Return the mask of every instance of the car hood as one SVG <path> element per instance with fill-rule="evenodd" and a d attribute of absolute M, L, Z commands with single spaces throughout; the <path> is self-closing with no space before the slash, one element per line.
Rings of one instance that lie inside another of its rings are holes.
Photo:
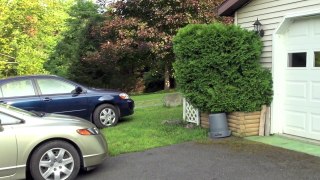
<path fill-rule="evenodd" d="M 50 113 L 46 113 L 44 116 L 40 117 L 33 117 L 31 121 L 28 122 L 35 123 L 48 124 L 52 124 L 59 125 L 57 124 L 68 125 L 75 125 L 87 127 L 93 127 L 94 125 L 90 122 L 81 118 L 80 118 L 73 116 L 57 114 Z"/>
<path fill-rule="evenodd" d="M 122 92 L 116 90 L 102 89 L 91 88 L 87 88 L 88 91 L 98 93 L 106 93 L 111 94 L 118 95 Z"/>

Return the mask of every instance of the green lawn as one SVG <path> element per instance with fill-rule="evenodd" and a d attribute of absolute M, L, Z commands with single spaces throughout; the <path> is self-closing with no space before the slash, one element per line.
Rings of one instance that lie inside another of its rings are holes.
<path fill-rule="evenodd" d="M 198 127 L 194 128 L 187 128 L 183 125 L 175 125 L 161 124 L 165 120 L 182 120 L 182 106 L 167 108 L 162 105 L 162 101 L 165 94 L 161 93 L 159 94 L 153 94 L 134 96 L 131 98 L 135 100 L 136 106 L 134 115 L 125 118 L 119 122 L 117 126 L 101 130 L 107 139 L 109 147 L 110 155 L 114 156 L 119 154 L 131 152 L 142 151 L 147 149 L 169 145 L 194 140 L 203 140 L 207 139 L 207 130 Z"/>

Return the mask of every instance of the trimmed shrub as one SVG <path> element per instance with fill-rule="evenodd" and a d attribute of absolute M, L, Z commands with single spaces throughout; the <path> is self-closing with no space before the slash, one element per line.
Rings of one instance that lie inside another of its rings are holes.
<path fill-rule="evenodd" d="M 259 36 L 253 32 L 246 30 L 234 25 L 225 25 L 218 23 L 213 24 L 195 24 L 189 25 L 179 30 L 173 41 L 174 45 L 174 52 L 176 56 L 176 61 L 174 64 L 176 82 L 178 88 L 191 103 L 202 111 L 213 112 L 255 111 L 260 110 L 261 106 L 265 104 L 269 105 L 272 100 L 272 79 L 270 71 L 262 67 L 259 62 L 262 49 L 262 43 Z"/>

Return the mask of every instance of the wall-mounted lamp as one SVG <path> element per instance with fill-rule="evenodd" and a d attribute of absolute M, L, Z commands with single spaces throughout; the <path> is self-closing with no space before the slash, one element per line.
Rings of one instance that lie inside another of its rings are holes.
<path fill-rule="evenodd" d="M 258 17 L 257 19 L 254 23 L 253 26 L 254 24 L 254 31 L 261 37 L 265 36 L 264 35 L 264 30 L 262 28 L 262 24 L 259 22 Z"/>

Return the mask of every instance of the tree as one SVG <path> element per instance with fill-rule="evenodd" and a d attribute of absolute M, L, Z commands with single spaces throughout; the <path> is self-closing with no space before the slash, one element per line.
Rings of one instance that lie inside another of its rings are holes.
<path fill-rule="evenodd" d="M 172 77 L 172 63 L 174 60 L 174 56 L 172 48 L 172 39 L 178 29 L 190 23 L 208 23 L 223 20 L 217 16 L 215 12 L 215 7 L 223 0 L 184 0 L 180 1 L 172 0 L 121 0 L 111 5 L 111 9 L 110 13 L 106 14 L 106 21 L 98 28 L 94 28 L 92 34 L 99 36 L 101 46 L 97 48 L 95 54 L 101 59 L 99 60 L 93 57 L 85 56 L 93 62 L 99 62 L 103 61 L 108 64 L 119 61 L 118 66 L 123 62 L 133 62 L 138 64 L 134 66 L 135 72 L 150 71 L 159 72 L 164 75 L 165 85 L 165 89 L 169 89 L 171 85 L 170 82 L 170 77 Z M 107 47 L 114 49 L 118 49 L 119 45 L 128 47 L 119 51 L 112 51 L 113 56 L 105 56 L 111 52 Z M 143 44 L 145 51 L 135 51 Z M 99 33 L 109 28 L 114 28 L 114 31 L 107 31 Z M 132 23 L 128 24 L 129 20 Z"/>
<path fill-rule="evenodd" d="M 92 29 L 90 39 L 95 42 L 96 48 L 86 51 L 84 55 L 81 58 L 80 64 L 85 65 L 86 69 L 81 67 L 85 73 L 91 77 L 91 81 L 94 80 L 94 84 L 89 80 L 83 83 L 103 87 L 120 89 L 128 91 L 133 91 L 137 90 L 135 86 L 142 76 L 141 75 L 145 68 L 152 55 L 151 50 L 151 45 L 147 40 L 153 37 L 151 36 L 156 34 L 153 29 L 146 26 L 146 24 L 134 18 L 127 18 L 116 17 L 105 20 L 100 26 L 97 26 Z"/>
<path fill-rule="evenodd" d="M 82 76 L 84 73 L 79 71 L 79 73 L 75 72 L 79 66 L 80 61 L 82 56 L 85 56 L 86 51 L 91 51 L 91 49 L 94 49 L 96 39 L 92 40 L 89 36 L 89 32 L 90 28 L 100 21 L 102 16 L 97 12 L 98 6 L 89 1 L 81 0 L 76 0 L 76 3 L 67 10 L 68 17 L 66 20 L 66 25 L 67 29 L 61 34 L 63 38 L 62 37 L 55 47 L 55 51 L 50 54 L 49 60 L 45 64 L 45 69 L 51 73 L 76 80 L 78 76 Z"/>
<path fill-rule="evenodd" d="M 74 2 L 70 0 L 64 1 L 59 1 L 43 0 L 39 1 L 19 0 L 0 0 L 0 53 L 1 53 L 7 56 L 0 56 L 0 61 L 8 65 L 15 62 L 16 66 L 9 67 L 9 74 L 1 74 L 0 76 L 46 73 L 43 67 L 44 62 L 48 59 L 49 55 L 53 50 L 57 42 L 61 38 L 60 33 L 65 30 L 64 22 L 67 17 L 65 10 Z M 8 56 L 13 58 L 8 59 Z"/>

